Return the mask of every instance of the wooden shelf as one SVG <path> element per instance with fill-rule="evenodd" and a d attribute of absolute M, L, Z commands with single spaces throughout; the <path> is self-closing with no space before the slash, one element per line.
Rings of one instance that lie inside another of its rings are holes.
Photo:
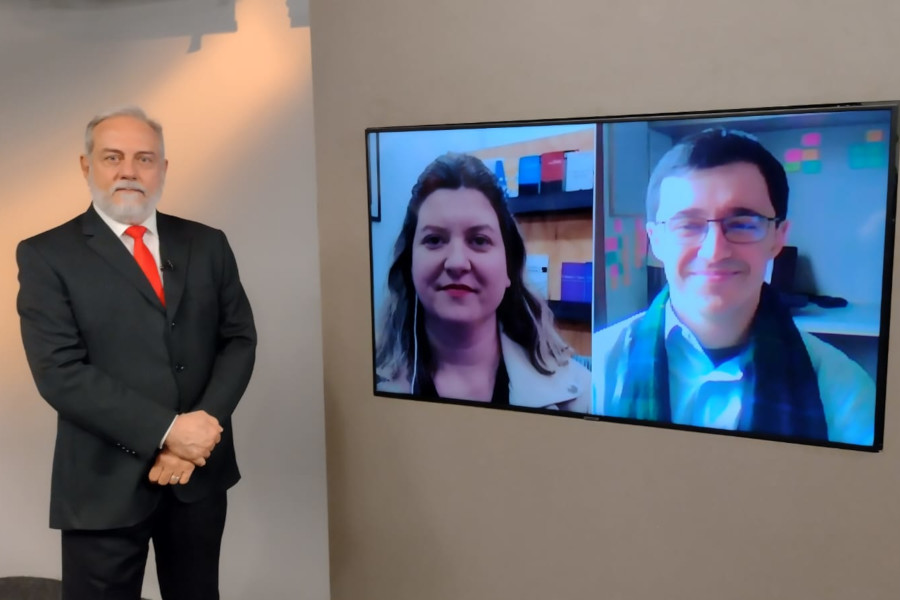
<path fill-rule="evenodd" d="M 592 320 L 592 303 L 588 302 L 576 302 L 553 300 L 547 301 L 554 314 L 555 320 L 590 324 Z"/>
<path fill-rule="evenodd" d="M 565 192 L 556 192 L 547 194 L 529 195 L 513 197 L 507 200 L 512 213 L 520 215 L 553 212 L 576 212 L 592 211 L 594 202 L 594 189 Z"/>

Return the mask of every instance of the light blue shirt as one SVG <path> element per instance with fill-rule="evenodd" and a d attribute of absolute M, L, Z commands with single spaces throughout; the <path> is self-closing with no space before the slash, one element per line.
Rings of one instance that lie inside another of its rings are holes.
<path fill-rule="evenodd" d="M 737 430 L 743 410 L 751 410 L 755 383 L 752 365 L 753 347 L 749 346 L 737 355 L 715 366 L 696 338 L 667 305 L 665 317 L 665 341 L 669 362 L 669 387 L 672 421 L 678 424 L 729 430 Z M 841 351 L 811 334 L 801 331 L 801 336 L 816 374 L 827 425 L 829 441 L 871 446 L 874 438 L 875 412 L 875 385 L 871 378 L 858 364 Z M 632 332 L 631 325 L 642 313 L 593 334 L 593 391 L 592 414 L 609 416 L 626 416 L 627 410 L 620 396 L 627 366 L 625 340 Z M 607 381 L 608 373 L 612 374 L 614 381 Z"/>
<path fill-rule="evenodd" d="M 749 345 L 737 355 L 715 366 L 693 334 L 676 316 L 669 302 L 666 306 L 665 321 L 665 344 L 669 362 L 671 411 L 672 421 L 677 424 L 733 430 L 737 428 L 742 411 L 742 398 L 752 397 L 755 380 L 751 369 L 752 349 Z"/>

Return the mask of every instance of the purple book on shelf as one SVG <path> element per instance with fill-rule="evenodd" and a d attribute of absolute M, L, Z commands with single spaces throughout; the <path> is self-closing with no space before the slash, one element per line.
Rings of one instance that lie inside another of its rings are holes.
<path fill-rule="evenodd" d="M 580 301 L 583 294 L 583 282 L 580 276 L 580 263 L 563 262 L 561 266 L 561 288 L 560 299 L 563 301 Z"/>
<path fill-rule="evenodd" d="M 593 287 L 593 262 L 587 262 L 582 264 L 582 271 L 584 282 L 582 301 L 589 303 L 592 301 Z"/>
<path fill-rule="evenodd" d="M 562 301 L 575 302 L 591 302 L 592 278 L 592 262 L 583 263 L 567 262 L 563 262 L 561 266 L 561 291 L 560 298 Z"/>

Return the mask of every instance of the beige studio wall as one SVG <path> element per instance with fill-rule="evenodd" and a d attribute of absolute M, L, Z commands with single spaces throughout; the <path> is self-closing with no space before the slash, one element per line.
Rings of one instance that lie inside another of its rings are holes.
<path fill-rule="evenodd" d="M 325 600 L 329 597 L 319 288 L 310 37 L 306 2 L 278 0 L 124 0 L 120 2 L 26 0 L 0 3 L 0 182 L 0 419 L 0 576 L 59 576 L 59 535 L 47 528 L 51 456 L 55 432 L 55 413 L 37 396 L 21 347 L 15 304 L 17 286 L 14 254 L 17 241 L 78 215 L 90 202 L 78 165 L 85 122 L 99 110 L 125 103 L 140 103 L 164 124 L 170 168 L 160 210 L 221 227 L 229 236 L 256 316 L 260 342 L 254 378 L 235 416 L 236 444 L 243 480 L 232 491 L 222 557 L 222 600 L 254 598 Z M 145 581 L 145 597 L 160 599 L 152 566 Z"/>
<path fill-rule="evenodd" d="M 570 117 L 900 98 L 898 70 L 900 6 L 895 0 L 734 2 L 689 0 L 515 2 L 511 0 L 312 0 L 311 9 L 323 304 L 324 360 L 330 514 L 332 593 L 333 600 L 586 599 L 628 600 L 889 599 L 900 597 L 897 569 L 900 551 L 900 412 L 895 405 L 900 389 L 895 352 L 890 357 L 884 452 L 871 454 L 735 438 L 379 398 L 372 395 L 364 128 L 368 127 Z M 896 301 L 891 337 L 900 342 Z"/>

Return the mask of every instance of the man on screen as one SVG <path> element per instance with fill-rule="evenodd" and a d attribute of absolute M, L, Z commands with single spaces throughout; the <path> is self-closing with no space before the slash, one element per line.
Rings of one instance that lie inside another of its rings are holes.
<path fill-rule="evenodd" d="M 754 138 L 741 132 L 711 129 L 685 139 L 664 155 L 651 176 L 647 194 L 647 230 L 653 254 L 662 262 L 668 283 L 645 312 L 594 334 L 593 348 L 595 393 L 593 412 L 603 415 L 871 446 L 873 439 L 875 408 L 875 384 L 862 368 L 839 350 L 808 333 L 799 331 L 790 313 L 764 280 L 768 263 L 783 249 L 790 224 L 786 219 L 789 188 L 785 172 L 779 161 Z"/>

